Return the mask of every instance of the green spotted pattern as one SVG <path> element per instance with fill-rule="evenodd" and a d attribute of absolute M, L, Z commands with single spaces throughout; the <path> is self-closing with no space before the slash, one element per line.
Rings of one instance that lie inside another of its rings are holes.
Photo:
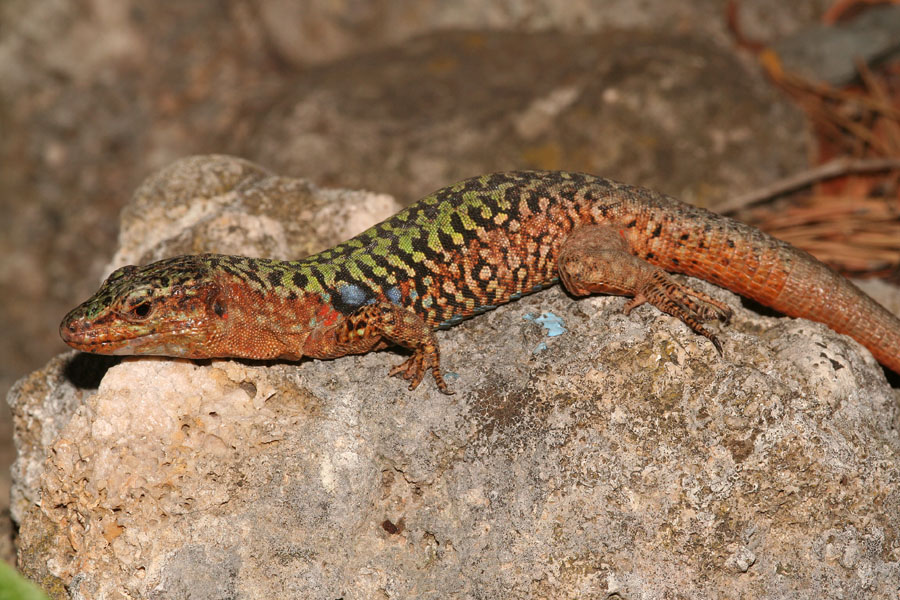
<path fill-rule="evenodd" d="M 553 172 L 512 172 L 472 178 L 440 190 L 346 242 L 297 262 L 203 254 L 202 260 L 212 268 L 222 270 L 240 278 L 257 291 L 292 299 L 315 294 L 346 315 L 368 302 L 389 300 L 402 304 L 420 315 L 432 327 L 448 325 L 556 282 L 556 257 L 561 241 L 574 225 L 589 218 L 590 204 L 611 187 L 609 181 L 587 175 Z M 545 248 L 544 255 L 526 256 L 523 252 L 529 242 Z M 558 210 L 555 216 L 541 203 L 550 201 Z"/>

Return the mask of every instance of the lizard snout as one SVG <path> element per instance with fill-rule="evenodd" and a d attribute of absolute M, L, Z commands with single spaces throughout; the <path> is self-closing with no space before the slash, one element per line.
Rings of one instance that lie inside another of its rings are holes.
<path fill-rule="evenodd" d="M 81 318 L 68 315 L 61 323 L 59 327 L 60 336 L 64 342 L 70 345 L 78 344 L 84 341 L 85 337 L 85 332 L 91 327 L 92 323 L 82 317 Z"/>

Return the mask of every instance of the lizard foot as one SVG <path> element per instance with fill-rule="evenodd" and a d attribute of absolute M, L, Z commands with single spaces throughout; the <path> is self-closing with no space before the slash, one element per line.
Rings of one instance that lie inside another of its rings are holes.
<path fill-rule="evenodd" d="M 426 344 L 415 349 L 412 356 L 407 360 L 391 369 L 388 376 L 396 376 L 410 382 L 408 390 L 414 390 L 421 382 L 425 374 L 426 370 L 430 370 L 437 386 L 442 393 L 449 395 L 453 394 L 444 380 L 439 365 L 439 353 L 436 345 Z"/>
<path fill-rule="evenodd" d="M 723 356 L 723 349 L 718 339 L 702 325 L 702 321 L 717 319 L 726 322 L 732 314 L 731 308 L 707 295 L 677 282 L 661 269 L 655 268 L 641 287 L 637 290 L 634 296 L 624 307 L 624 312 L 627 316 L 633 309 L 645 303 L 649 303 L 664 312 L 678 318 L 695 332 L 707 338 L 713 343 L 719 354 Z"/>

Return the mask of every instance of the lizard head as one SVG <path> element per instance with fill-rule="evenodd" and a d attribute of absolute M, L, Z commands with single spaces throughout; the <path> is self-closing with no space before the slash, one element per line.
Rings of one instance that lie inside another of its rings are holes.
<path fill-rule="evenodd" d="M 60 326 L 60 335 L 67 344 L 81 351 L 102 354 L 140 354 L 202 358 L 208 355 L 201 349 L 211 347 L 222 336 L 226 326 L 224 298 L 214 272 L 202 256 L 181 256 L 156 262 L 142 267 L 126 266 L 114 271 L 92 297 L 66 315 Z"/>

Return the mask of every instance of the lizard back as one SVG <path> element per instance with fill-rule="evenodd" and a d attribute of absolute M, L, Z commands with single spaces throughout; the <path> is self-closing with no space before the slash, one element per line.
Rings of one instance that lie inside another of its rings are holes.
<path fill-rule="evenodd" d="M 508 172 L 472 178 L 437 191 L 346 242 L 302 260 L 281 262 L 272 260 L 214 256 L 215 266 L 246 280 L 262 293 L 301 296 L 315 293 L 343 314 L 349 314 L 365 304 L 385 300 L 410 308 L 432 327 L 446 327 L 557 282 L 556 260 L 561 243 L 574 226 L 591 220 L 591 208 L 616 185 L 610 181 L 589 175 L 557 172 Z"/>

